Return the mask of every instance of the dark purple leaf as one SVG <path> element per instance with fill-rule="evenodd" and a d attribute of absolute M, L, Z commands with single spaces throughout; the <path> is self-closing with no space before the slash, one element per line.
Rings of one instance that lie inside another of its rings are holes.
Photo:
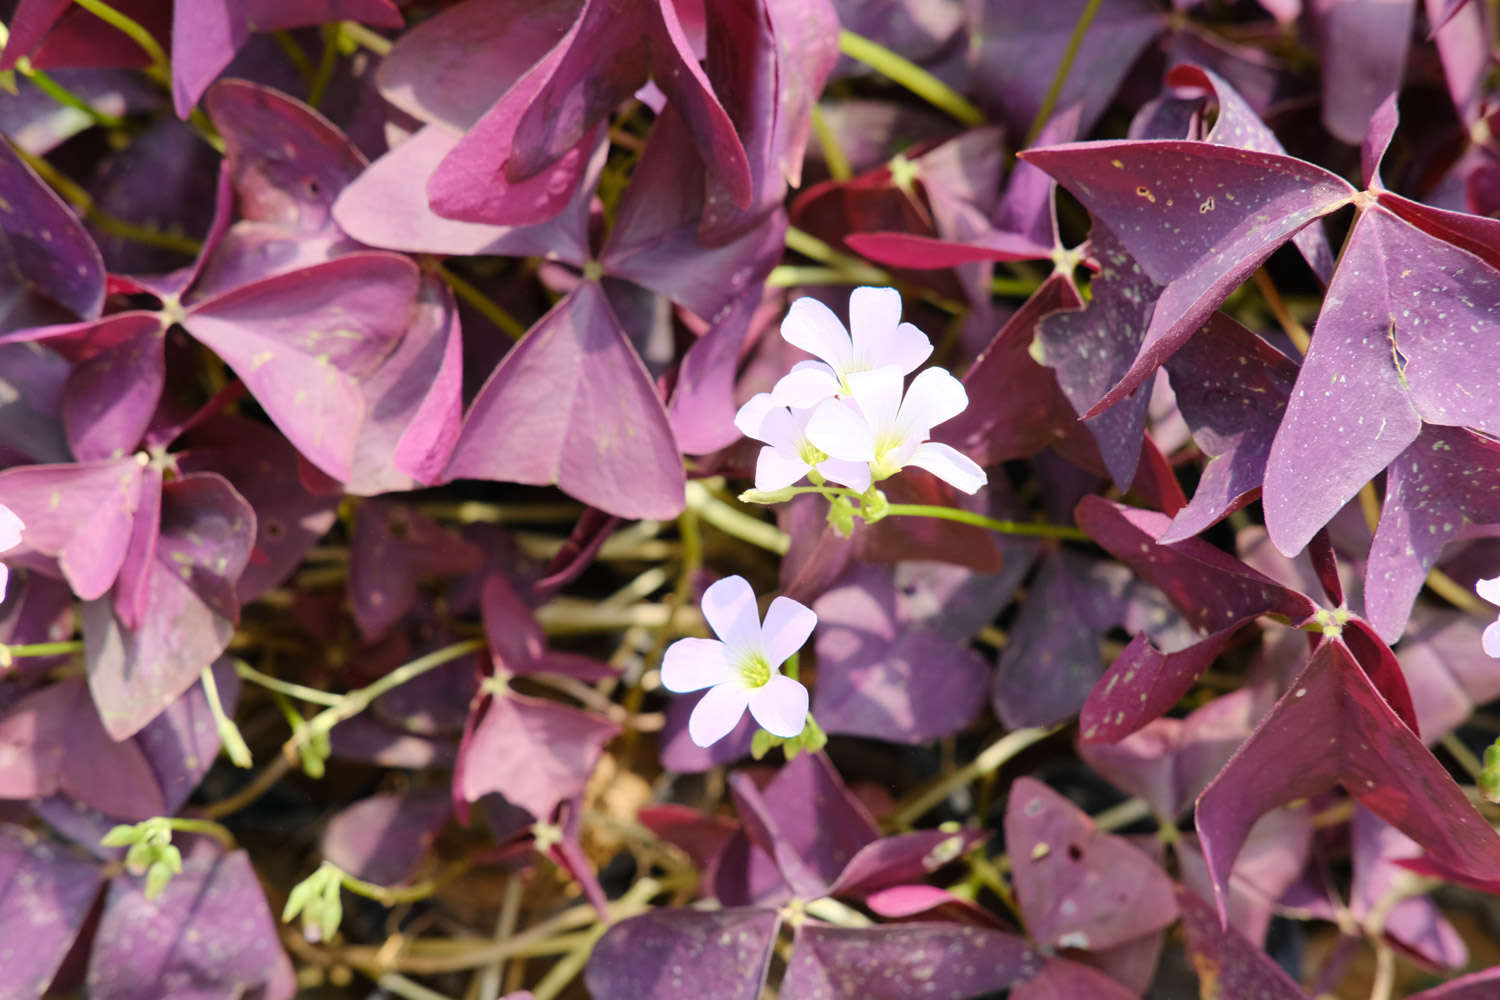
<path fill-rule="evenodd" d="M 481 478 L 541 485 L 555 484 L 580 500 L 622 517 L 674 518 L 685 506 L 683 468 L 662 403 L 598 284 L 585 281 L 535 326 L 507 355 L 472 405 L 445 475 L 450 478 Z"/>
<path fill-rule="evenodd" d="M 1058 386 L 1076 413 L 1082 415 L 1129 371 L 1144 337 L 1161 287 L 1146 274 L 1109 229 L 1096 222 L 1090 233 L 1090 249 L 1100 268 L 1092 282 L 1089 304 L 1082 310 L 1057 312 L 1040 320 L 1037 327 L 1038 360 L 1054 370 Z M 1141 387 L 1109 409 L 1085 420 L 1113 480 L 1124 491 L 1135 477 L 1150 399 L 1149 387 Z"/>
<path fill-rule="evenodd" d="M 84 227 L 58 196 L 31 171 L 7 144 L 0 144 L 0 190 L 5 193 L 0 215 L 0 266 L 19 282 L 9 287 L 0 303 L 0 332 L 75 319 L 97 319 L 103 304 L 105 272 L 102 257 Z"/>
<path fill-rule="evenodd" d="M 816 1000 L 823 997 L 859 997 L 863 1000 L 906 1000 L 920 996 L 966 997 L 999 990 L 1035 975 L 1044 960 L 1020 937 L 996 930 L 943 923 L 919 922 L 863 928 L 834 927 L 808 921 L 799 928 L 780 994 L 786 1000 Z"/>
<path fill-rule="evenodd" d="M 1278 902 L 1306 868 L 1314 834 L 1311 811 L 1304 806 L 1293 806 L 1268 812 L 1253 827 L 1229 880 L 1227 906 L 1228 925 L 1257 945 L 1262 944 Z M 1211 877 L 1198 840 L 1194 834 L 1186 833 L 1179 838 L 1174 849 L 1181 883 L 1210 904 L 1214 898 Z"/>
<path fill-rule="evenodd" d="M 878 830 L 865 808 L 851 795 L 824 753 L 805 753 L 786 763 L 764 787 L 758 787 L 747 772 L 737 772 L 729 779 L 738 813 L 751 840 L 772 855 L 793 892 L 806 901 L 824 896 L 859 850 L 878 839 Z"/>
<path fill-rule="evenodd" d="M 1073 1000 L 1084 997 L 1094 1000 L 1132 1000 L 1139 995 L 1113 978 L 1088 966 L 1054 957 L 1049 957 L 1035 976 L 1014 986 L 1009 995 L 1010 1000 Z"/>
<path fill-rule="evenodd" d="M 116 30 L 92 15 L 61 0 L 21 0 L 11 21 L 12 33 L 0 69 L 7 70 L 14 67 L 19 57 L 29 55 L 34 66 L 45 69 L 54 66 L 142 67 L 150 63 L 146 53 Z M 144 0 L 121 0 L 118 9 L 137 20 L 158 40 L 166 39 L 170 26 L 165 5 Z"/>
<path fill-rule="evenodd" d="M 0 500 L 26 524 L 21 547 L 7 554 L 8 560 L 23 556 L 28 552 L 54 560 L 77 595 L 87 601 L 107 592 L 120 570 L 130 540 L 132 520 L 141 499 L 142 465 L 134 455 L 118 459 L 65 465 L 37 465 L 12 468 L 0 474 Z"/>
<path fill-rule="evenodd" d="M 976 653 L 923 625 L 910 623 L 898 608 L 897 590 L 888 570 L 867 565 L 856 570 L 812 604 L 820 620 L 815 641 L 819 667 L 813 712 L 824 730 L 915 744 L 953 733 L 971 721 L 983 702 L 989 666 Z"/>
<path fill-rule="evenodd" d="M 1383 3 L 1376 0 L 1311 0 L 1311 17 L 1316 26 L 1323 63 L 1323 124 L 1335 137 L 1351 145 L 1359 143 L 1365 134 L 1367 125 L 1383 101 L 1401 87 L 1415 8 L 1415 3 Z"/>
<path fill-rule="evenodd" d="M 445 789 L 426 789 L 376 795 L 356 802 L 342 810 L 330 820 L 320 839 L 320 851 L 330 861 L 354 876 L 381 885 L 397 885 L 409 880 L 451 812 L 450 796 Z"/>
<path fill-rule="evenodd" d="M 178 116 L 185 120 L 209 84 L 227 67 L 253 31 L 271 32 L 344 20 L 358 21 L 381 27 L 398 28 L 403 24 L 402 16 L 391 0 L 207 0 L 174 6 L 172 26 L 172 84 L 174 103 Z"/>
<path fill-rule="evenodd" d="M 1136 634 L 1090 693 L 1079 714 L 1079 724 L 1085 742 L 1111 742 L 1131 733 L 1170 709 L 1208 669 L 1233 638 L 1239 622 L 1183 648 L 1169 652 L 1158 651 L 1145 634 Z"/>
<path fill-rule="evenodd" d="M 1393 642 L 1401 635 L 1417 595 L 1446 544 L 1460 537 L 1460 532 L 1470 527 L 1500 524 L 1500 443 L 1459 427 L 1425 426 L 1416 440 L 1392 462 L 1387 475 L 1384 504 L 1366 567 L 1365 582 L 1366 614 L 1383 639 Z"/>
<path fill-rule="evenodd" d="M 976 830 L 964 830 L 950 833 L 938 830 L 924 830 L 885 838 L 866 845 L 855 853 L 829 891 L 829 895 L 862 897 L 886 888 L 919 881 L 960 857 L 986 838 L 986 834 Z"/>
<path fill-rule="evenodd" d="M 1182 914 L 1191 959 L 1198 974 L 1200 994 L 1204 996 L 1255 997 L 1261 1000 L 1306 1000 L 1307 995 L 1276 962 L 1233 929 L 1223 927 L 1213 908 L 1190 890 L 1178 888 L 1177 901 Z"/>
<path fill-rule="evenodd" d="M 583 979 L 594 1000 L 637 1000 L 646 996 L 663 1000 L 697 1000 L 707 996 L 725 1000 L 753 1000 L 760 996 L 780 919 L 776 910 L 730 909 L 715 911 L 659 909 L 618 922 L 595 945 Z"/>
<path fill-rule="evenodd" d="M 531 812 L 538 820 L 549 820 L 558 803 L 581 794 L 605 744 L 619 732 L 620 726 L 580 709 L 507 691 L 488 698 L 476 711 L 477 720 L 462 749 L 454 778 L 455 792 L 470 803 L 491 792 L 499 792 L 510 802 Z"/>
<path fill-rule="evenodd" d="M 384 634 L 411 609 L 419 597 L 419 584 L 423 578 L 464 573 L 479 568 L 484 554 L 452 530 L 444 527 L 414 508 L 385 500 L 367 500 L 357 509 L 350 548 L 348 586 L 353 613 L 364 637 L 370 641 Z"/>
<path fill-rule="evenodd" d="M 238 374 L 275 423 L 313 464 L 340 481 L 349 479 L 366 406 L 357 380 L 375 370 L 409 326 L 418 289 L 418 272 L 409 258 L 387 253 L 358 253 L 240 287 L 196 304 L 183 322 L 193 336 L 214 350 Z"/>
<path fill-rule="evenodd" d="M 1192 500 L 1175 517 L 1159 540 L 1172 543 L 1194 536 L 1254 499 L 1260 492 L 1271 443 L 1296 377 L 1296 365 L 1279 351 L 1222 313 L 1216 313 L 1167 363 L 1179 409 L 1193 433 L 1194 442 L 1209 457 Z"/>
<path fill-rule="evenodd" d="M 728 446 L 743 436 L 733 422 L 736 411 L 734 387 L 739 358 L 744 341 L 765 327 L 759 321 L 768 309 L 762 292 L 758 289 L 748 292 L 724 308 L 721 315 L 683 355 L 668 408 L 669 418 L 680 449 L 687 454 L 707 454 Z"/>
<path fill-rule="evenodd" d="M 1433 859 L 1470 878 L 1500 879 L 1500 837 L 1484 823 L 1455 782 L 1393 711 L 1341 644 L 1325 641 L 1297 681 L 1197 800 L 1196 823 L 1222 912 L 1226 879 L 1253 822 L 1269 809 L 1293 800 L 1315 796 L 1341 784 L 1357 801 L 1421 844 Z"/>
<path fill-rule="evenodd" d="M 1410 1000 L 1488 1000 L 1500 986 L 1500 966 L 1497 966 L 1451 980 L 1439 986 L 1412 995 Z"/>
<path fill-rule="evenodd" d="M 1433 238 L 1379 209 L 1370 209 L 1357 220 L 1325 300 L 1315 336 L 1272 447 L 1266 473 L 1265 512 L 1271 539 L 1285 553 L 1295 553 L 1366 483 L 1418 438 L 1423 422 L 1500 433 L 1500 398 L 1490 391 L 1487 373 L 1500 366 L 1500 344 L 1484 333 L 1500 314 L 1500 274 L 1463 250 Z M 1388 616 L 1383 625 L 1399 628 Z"/>
<path fill-rule="evenodd" d="M 218 756 L 221 744 L 219 731 L 202 685 L 194 684 L 132 739 L 142 749 L 161 788 L 164 804 L 164 814 L 175 814 L 195 790 Z M 212 671 L 222 707 L 227 717 L 233 717 L 238 701 L 241 685 L 232 663 L 225 657 L 213 664 Z"/>
<path fill-rule="evenodd" d="M 1350 827 L 1353 859 L 1353 883 L 1351 888 L 1350 909 L 1356 920 L 1366 921 L 1407 872 L 1395 863 L 1395 859 L 1417 857 L 1420 853 L 1420 846 L 1364 808 L 1356 808 Z M 1463 939 L 1443 916 L 1436 902 L 1427 896 L 1416 896 L 1401 899 L 1384 912 L 1382 928 L 1385 935 L 1416 954 L 1425 962 L 1450 969 L 1461 969 L 1468 963 L 1468 951 Z"/>
<path fill-rule="evenodd" d="M 1070 278 L 1057 274 L 1051 276 L 999 330 L 963 377 L 971 404 L 962 414 L 936 428 L 933 439 L 949 444 L 984 466 L 1036 454 L 1063 435 L 1077 417 L 1058 387 L 1056 376 L 1034 360 L 1029 352 L 1039 320 L 1057 311 L 1082 309 L 1082 302 Z"/>
<path fill-rule="evenodd" d="M 29 343 L 0 343 L 0 465 L 39 463 L 63 463 L 71 458 L 61 422 L 62 393 L 71 366 L 54 353 Z"/>
<path fill-rule="evenodd" d="M 295 991 L 294 972 L 278 940 L 275 925 L 255 873 L 244 851 L 213 857 L 201 855 L 184 859 L 182 873 L 174 877 L 155 900 L 145 899 L 143 879 L 121 876 L 113 882 L 90 956 L 87 981 L 88 995 L 106 1000 L 146 1000 L 163 996 L 226 997 L 253 991 L 266 1000 L 289 1000 Z"/>
<path fill-rule="evenodd" d="M 1219 303 L 1281 245 L 1314 220 L 1350 202 L 1356 192 L 1346 181 L 1319 167 L 1285 156 L 1206 143 L 1161 141 L 1079 143 L 1026 151 L 1023 156 L 1057 178 L 1115 235 L 1152 280 L 1164 286 L 1140 349 L 1127 374 L 1088 411 L 1097 413 L 1136 389 L 1207 320 Z"/>
<path fill-rule="evenodd" d="M 123 739 L 140 730 L 187 689 L 226 647 L 239 614 L 234 584 L 247 563 L 255 530 L 254 511 L 220 475 L 194 472 L 166 484 L 162 490 L 160 534 L 145 584 L 145 615 L 138 628 L 124 626 L 106 599 L 87 602 L 82 610 L 89 685 L 107 730 L 114 739 Z"/>
<path fill-rule="evenodd" d="M 117 458 L 137 447 L 155 412 L 165 383 L 166 367 L 163 346 L 166 325 L 159 317 L 149 313 L 131 312 L 102 321 L 75 353 L 75 365 L 66 384 L 62 413 L 73 455 L 81 461 Z"/>
<path fill-rule="evenodd" d="M 1500 697 L 1500 673 L 1487 658 L 1480 654 L 1484 624 L 1470 615 L 1418 605 L 1400 644 L 1399 658 L 1402 670 L 1408 680 L 1422 737 L 1430 746 L 1467 720 L 1476 707 Z"/>
<path fill-rule="evenodd" d="M 15 998 L 44 996 L 80 929 L 97 894 L 102 875 L 97 866 L 19 826 L 0 824 L 0 913 L 0 978 Z"/>
<path fill-rule="evenodd" d="M 1441 209 L 1408 199 L 1389 191 L 1382 190 L 1377 193 L 1379 205 L 1404 221 L 1428 234 L 1469 252 L 1483 260 L 1493 268 L 1500 270 L 1500 219 L 1489 218 L 1465 212 Z"/>
<path fill-rule="evenodd" d="M 1044 946 L 1095 950 L 1110 948 L 1171 924 L 1177 914 L 1170 881 L 1153 860 L 1121 838 L 1099 832 L 1087 815 L 1041 782 L 1023 776 L 1012 785 L 1005 816 L 1006 846 L 1012 860 L 1015 896 L 1032 938 Z"/>

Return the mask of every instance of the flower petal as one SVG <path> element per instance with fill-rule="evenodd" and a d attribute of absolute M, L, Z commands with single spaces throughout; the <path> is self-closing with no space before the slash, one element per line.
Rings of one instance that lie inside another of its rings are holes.
<path fill-rule="evenodd" d="M 802 408 L 812 407 L 837 395 L 841 387 L 834 370 L 824 363 L 816 361 L 803 361 L 796 365 L 776 383 L 771 392 L 772 399 L 780 406 Z"/>
<path fill-rule="evenodd" d="M 816 447 L 832 457 L 854 462 L 869 462 L 874 460 L 875 431 L 859 412 L 845 401 L 838 399 L 830 399 L 821 404 L 814 412 L 807 425 L 806 432 L 809 441 Z"/>
<path fill-rule="evenodd" d="M 967 494 L 973 494 L 987 483 L 987 476 L 983 469 L 965 455 L 948 445 L 936 442 L 924 442 L 906 464 L 922 468 Z"/>
<path fill-rule="evenodd" d="M 834 483 L 863 493 L 870 487 L 872 480 L 869 464 L 865 462 L 857 462 L 834 458 L 830 458 L 818 464 L 817 469 L 824 478 Z"/>
<path fill-rule="evenodd" d="M 1487 654 L 1492 657 L 1500 658 L 1500 619 L 1486 627 L 1482 637 L 1482 647 Z"/>
<path fill-rule="evenodd" d="M 775 735 L 785 738 L 790 738 L 800 735 L 805 726 L 809 702 L 808 690 L 799 682 L 780 674 L 774 674 L 765 685 L 747 692 L 749 710 L 757 723 Z"/>
<path fill-rule="evenodd" d="M 0 562 L 0 602 L 4 601 L 8 584 L 8 580 L 9 568 L 4 564 Z"/>
<path fill-rule="evenodd" d="M 758 440 L 764 440 L 760 435 L 761 426 L 769 413 L 778 408 L 772 399 L 770 394 L 762 392 L 754 395 L 741 406 L 734 417 L 734 425 L 744 436 Z"/>
<path fill-rule="evenodd" d="M 838 318 L 828 307 L 815 298 L 803 297 L 793 302 L 780 327 L 783 338 L 789 343 L 821 359 L 838 371 L 847 368 L 852 359 L 852 345 L 850 335 Z"/>
<path fill-rule="evenodd" d="M 20 544 L 25 525 L 20 518 L 6 506 L 0 504 L 0 553 L 16 547 Z"/>
<path fill-rule="evenodd" d="M 690 692 L 724 683 L 738 676 L 729 662 L 724 644 L 717 640 L 698 638 L 685 638 L 676 641 L 665 650 L 661 670 L 661 683 L 667 690 L 679 693 Z"/>
<path fill-rule="evenodd" d="M 735 728 L 747 707 L 749 691 L 737 683 L 727 683 L 711 688 L 693 709 L 689 719 L 689 736 L 698 747 L 709 747 Z"/>
<path fill-rule="evenodd" d="M 755 596 L 748 582 L 742 576 L 732 575 L 716 581 L 705 590 L 701 603 L 702 613 L 715 634 L 724 642 L 726 659 L 734 663 L 743 650 L 759 647 L 760 621 Z"/>
<path fill-rule="evenodd" d="M 768 663 L 774 668 L 779 668 L 787 659 L 804 645 L 817 623 L 817 616 L 811 609 L 792 599 L 778 595 L 768 608 L 762 628 L 762 647 Z"/>
<path fill-rule="evenodd" d="M 795 484 L 807 474 L 812 467 L 794 454 L 789 454 L 786 450 L 770 446 L 761 449 L 757 462 L 754 480 L 756 490 L 771 492 Z"/>
<path fill-rule="evenodd" d="M 968 397 L 963 384 L 943 368 L 929 368 L 918 374 L 907 391 L 901 406 L 898 422 L 903 429 L 930 431 L 933 427 L 961 413 L 968 407 Z"/>
<path fill-rule="evenodd" d="M 748 436 L 778 449 L 795 453 L 801 436 L 797 421 L 786 407 L 773 404 L 763 413 L 759 415 L 758 425 L 753 433 L 746 432 Z M 747 416 L 747 423 L 756 416 L 753 412 Z M 763 396 L 769 398 L 769 394 L 761 393 L 756 397 Z"/>
<path fill-rule="evenodd" d="M 899 290 L 887 287 L 858 287 L 851 292 L 849 303 L 850 330 L 854 362 L 862 371 L 891 362 L 881 360 L 888 345 L 895 336 L 902 310 L 902 299 Z"/>
<path fill-rule="evenodd" d="M 1500 605 L 1500 577 L 1487 580 L 1483 579 L 1476 581 L 1475 590 L 1480 597 L 1492 604 Z"/>
<path fill-rule="evenodd" d="M 901 370 L 894 366 L 886 366 L 869 371 L 851 374 L 846 378 L 855 402 L 876 434 L 895 428 L 902 401 L 904 379 Z"/>
<path fill-rule="evenodd" d="M 904 373 L 909 373 L 917 369 L 933 353 L 933 346 L 927 335 L 912 323 L 900 323 L 883 350 L 881 356 L 883 364 L 893 364 L 901 368 Z"/>

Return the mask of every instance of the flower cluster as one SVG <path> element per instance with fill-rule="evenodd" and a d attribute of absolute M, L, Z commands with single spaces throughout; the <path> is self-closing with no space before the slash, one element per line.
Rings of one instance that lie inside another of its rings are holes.
<path fill-rule="evenodd" d="M 24 525 L 20 518 L 6 506 L 0 504 L 0 555 L 19 546 L 21 542 Z M 4 600 L 8 583 L 8 568 L 4 562 L 0 562 L 0 601 Z"/>
<path fill-rule="evenodd" d="M 755 489 L 770 492 L 792 486 L 808 474 L 862 492 L 908 465 L 921 467 L 966 493 L 972 494 L 987 482 L 985 473 L 977 464 L 948 445 L 929 440 L 933 427 L 961 413 L 969 403 L 963 385 L 943 368 L 926 368 L 905 388 L 903 379 L 931 355 L 933 345 L 916 326 L 900 321 L 901 296 L 894 288 L 860 287 L 851 293 L 848 331 L 830 309 L 812 297 L 794 301 L 780 328 L 785 340 L 820 359 L 799 362 L 767 393 L 757 394 L 738 411 L 735 425 L 747 436 L 763 442 L 755 473 Z"/>

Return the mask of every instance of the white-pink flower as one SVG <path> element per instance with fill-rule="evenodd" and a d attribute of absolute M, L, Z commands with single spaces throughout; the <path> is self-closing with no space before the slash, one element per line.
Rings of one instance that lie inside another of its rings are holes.
<path fill-rule="evenodd" d="M 0 554 L 20 546 L 24 527 L 22 520 L 6 506 L 0 503 Z M 8 567 L 0 561 L 0 601 L 4 600 L 8 583 Z"/>
<path fill-rule="evenodd" d="M 717 581 L 704 591 L 702 613 L 718 639 L 684 638 L 672 644 L 665 653 L 660 674 L 664 688 L 679 693 L 709 689 L 689 717 L 689 735 L 696 745 L 706 748 L 732 731 L 747 708 L 758 724 L 778 737 L 791 738 L 803 733 L 810 699 L 804 685 L 780 673 L 780 666 L 805 643 L 817 622 L 816 615 L 804 605 L 785 597 L 777 597 L 769 607 L 762 625 L 751 586 L 737 574 Z"/>
<path fill-rule="evenodd" d="M 862 287 L 854 289 L 850 297 L 850 326 L 848 330 L 825 304 L 809 296 L 794 301 L 780 327 L 783 339 L 822 360 L 800 362 L 772 388 L 772 397 L 777 405 L 796 408 L 816 406 L 824 400 L 849 391 L 848 375 L 893 365 L 903 374 L 913 372 L 933 351 L 927 336 L 913 324 L 900 322 L 902 303 L 900 293 L 892 288 Z"/>
<path fill-rule="evenodd" d="M 867 489 L 871 482 L 868 464 L 832 458 L 818 450 L 806 437 L 806 426 L 813 413 L 812 409 L 790 410 L 774 403 L 769 393 L 759 393 L 746 402 L 736 414 L 735 424 L 742 433 L 767 445 L 759 453 L 755 475 L 755 488 L 762 491 L 774 491 L 795 484 L 814 469 L 826 480 L 860 491 Z"/>
<path fill-rule="evenodd" d="M 850 389 L 849 399 L 832 399 L 820 405 L 808 422 L 806 433 L 810 442 L 824 453 L 842 460 L 869 463 L 874 481 L 884 480 L 910 464 L 921 467 L 966 493 L 973 494 L 988 481 L 983 469 L 962 453 L 945 444 L 928 441 L 933 427 L 961 413 L 968 405 L 967 395 L 962 383 L 942 368 L 928 368 L 917 375 L 903 396 L 903 372 L 893 365 L 872 371 L 852 374 L 847 379 Z"/>
<path fill-rule="evenodd" d="M 1492 657 L 1500 658 L 1500 617 L 1485 629 L 1482 638 L 1482 645 L 1485 652 Z M 1500 576 L 1490 579 L 1482 579 L 1477 581 L 1475 589 L 1479 596 L 1491 604 L 1500 605 Z"/>

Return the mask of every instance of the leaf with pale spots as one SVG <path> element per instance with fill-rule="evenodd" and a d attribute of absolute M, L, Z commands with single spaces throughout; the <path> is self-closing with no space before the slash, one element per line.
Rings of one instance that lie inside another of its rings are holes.
<path fill-rule="evenodd" d="M 583 980 L 594 1000 L 637 1000 L 646 996 L 663 1000 L 699 1000 L 705 996 L 723 1000 L 757 1000 L 770 965 L 775 934 L 781 919 L 775 910 L 739 909 L 708 911 L 685 909 L 659 909 L 621 921 L 603 935 L 593 949 Z"/>
<path fill-rule="evenodd" d="M 1307 995 L 1275 961 L 1235 930 L 1223 926 L 1213 908 L 1189 889 L 1178 888 L 1177 899 L 1183 918 L 1190 956 L 1199 979 L 1200 995 L 1207 997 L 1255 997 L 1264 1000 L 1307 1000 Z"/>
<path fill-rule="evenodd" d="M 107 1000 L 149 1000 L 167 994 L 178 996 L 232 996 L 252 990 L 266 1000 L 290 1000 L 295 991 L 295 979 L 254 869 L 243 850 L 217 856 L 203 854 L 183 859 L 183 871 L 171 879 L 156 899 L 146 899 L 143 878 L 120 876 L 113 881 L 88 962 L 87 995 Z"/>
<path fill-rule="evenodd" d="M 97 865 L 22 827 L 0 823 L 0 943 L 0 980 L 15 997 L 42 997 L 46 992 L 84 923 L 103 877 Z"/>
<path fill-rule="evenodd" d="M 850 996 L 869 1000 L 906 1000 L 918 996 L 965 997 L 1001 990 L 1038 972 L 1044 959 L 1021 938 L 1003 931 L 945 923 L 917 922 L 861 928 L 836 927 L 808 921 L 799 928 L 780 994 L 788 1000 L 841 1000 Z"/>

